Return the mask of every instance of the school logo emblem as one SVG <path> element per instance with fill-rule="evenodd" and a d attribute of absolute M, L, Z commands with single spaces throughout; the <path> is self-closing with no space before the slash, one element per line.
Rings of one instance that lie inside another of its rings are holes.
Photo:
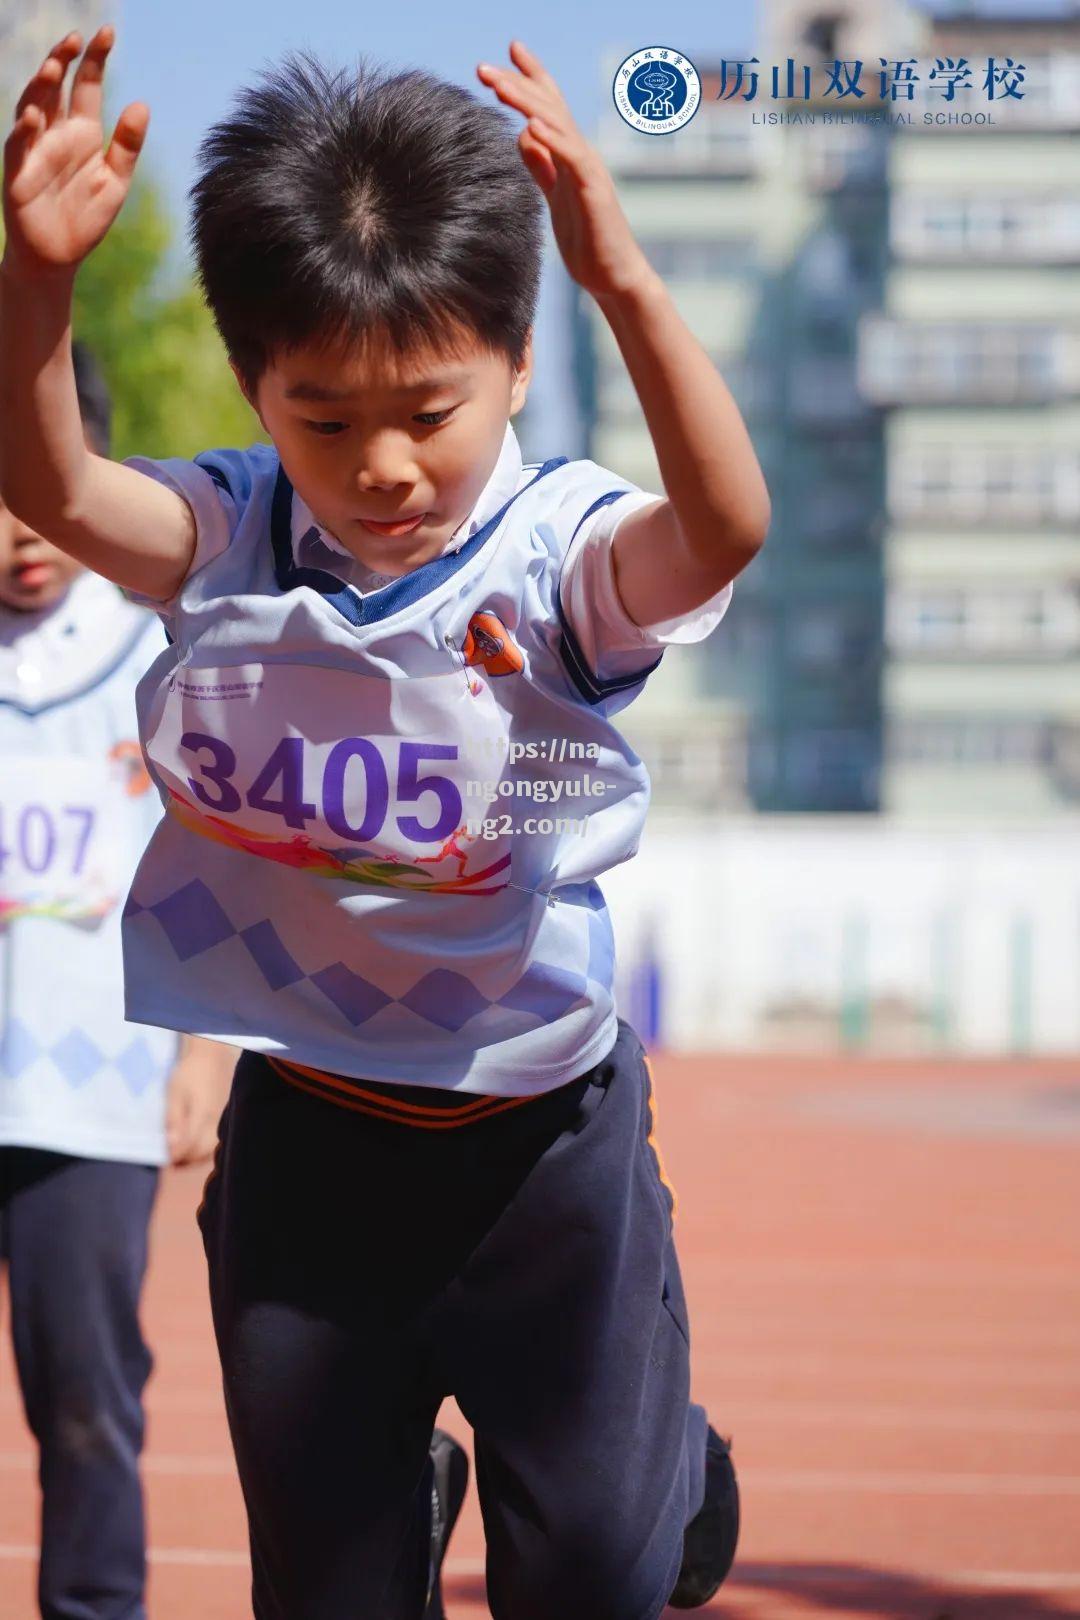
<path fill-rule="evenodd" d="M 520 672 L 524 666 L 523 655 L 510 634 L 496 614 L 487 610 L 472 614 L 462 649 L 466 666 L 483 666 L 489 675 L 496 676 Z"/>
<path fill-rule="evenodd" d="M 634 129 L 649 135 L 660 135 L 672 133 L 688 123 L 699 108 L 701 96 L 700 78 L 692 62 L 680 53 L 667 46 L 648 46 L 635 51 L 620 64 L 613 81 L 613 98 L 621 117 Z"/>

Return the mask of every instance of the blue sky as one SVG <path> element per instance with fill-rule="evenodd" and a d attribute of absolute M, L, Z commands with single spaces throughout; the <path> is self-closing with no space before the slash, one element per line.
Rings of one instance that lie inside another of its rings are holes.
<path fill-rule="evenodd" d="M 420 65 L 481 91 L 474 69 L 478 60 L 505 61 L 509 39 L 518 35 L 540 55 L 559 81 L 581 126 L 590 132 L 611 94 L 600 73 L 599 60 L 608 49 L 624 55 L 646 43 L 670 44 L 697 61 L 751 50 L 766 0 L 682 0 L 673 6 L 652 0 L 551 0 L 528 6 L 516 0 L 467 0 L 463 6 L 440 0 L 306 0 L 115 0 L 98 0 L 99 19 L 117 21 L 119 34 L 110 69 L 112 102 L 116 110 L 128 100 L 144 99 L 153 110 L 149 142 L 142 161 L 156 173 L 181 208 L 200 134 L 227 109 L 233 90 L 290 47 L 307 46 L 343 64 L 360 52 L 397 65 Z M 1077 0 L 975 0 L 980 13 L 1066 12 L 1077 8 Z M 934 10 L 934 0 L 915 0 Z"/>
<path fill-rule="evenodd" d="M 143 160 L 181 206 L 190 181 L 196 146 L 207 126 L 227 111 L 233 91 L 289 48 L 306 46 L 343 66 L 360 53 L 399 66 L 420 65 L 487 95 L 474 73 L 478 60 L 506 61 L 509 39 L 520 35 L 557 77 L 581 126 L 590 131 L 610 97 L 610 85 L 603 84 L 598 63 L 607 49 L 628 52 L 646 43 L 668 43 L 693 58 L 740 52 L 755 36 L 755 0 L 726 0 L 723 5 L 694 0 L 673 9 L 642 0 L 548 0 L 542 5 L 523 5 L 514 0 L 468 0 L 464 7 L 437 0 L 393 0 L 364 4 L 354 0 L 310 0 L 306 5 L 276 0 L 190 0 L 162 5 L 162 0 L 120 0 L 117 12 L 102 0 L 101 19 L 117 17 L 118 37 L 109 72 L 113 110 L 133 99 L 146 100 L 153 116 Z"/>
<path fill-rule="evenodd" d="M 653 0 L 549 0 L 538 6 L 514 0 L 466 0 L 464 7 L 437 0 L 391 0 L 364 5 L 357 0 L 170 0 L 99 0 L 97 18 L 117 22 L 118 36 L 108 74 L 108 101 L 113 117 L 128 100 L 143 99 L 151 107 L 150 135 L 139 165 L 163 186 L 174 222 L 174 264 L 186 264 L 187 192 L 193 178 L 196 148 L 207 127 L 227 112 L 235 90 L 291 48 L 305 47 L 341 66 L 363 53 L 389 65 L 419 65 L 489 96 L 474 74 L 477 61 L 506 62 L 510 39 L 521 36 L 555 75 L 580 126 L 592 136 L 599 116 L 610 106 L 611 87 L 600 65 L 613 52 L 616 61 L 645 44 L 669 44 L 699 63 L 752 53 L 765 0 L 687 0 L 666 7 Z M 538 360 L 531 396 L 540 442 L 528 446 L 532 454 L 581 453 L 580 424 L 574 419 L 565 311 L 571 287 L 554 255 L 545 274 L 538 329 Z M 980 11 L 1066 9 L 1074 0 L 981 0 Z"/>
<path fill-rule="evenodd" d="M 478 61 L 506 62 L 510 39 L 521 36 L 557 78 L 579 125 L 592 135 L 600 112 L 610 106 L 611 86 L 603 80 L 600 63 L 610 50 L 622 56 L 647 43 L 668 44 L 700 61 L 750 50 L 755 32 L 756 0 L 726 0 L 723 6 L 692 0 L 673 11 L 642 0 L 550 0 L 542 6 L 526 6 L 515 0 L 471 0 L 464 6 L 417 0 L 361 5 L 355 0 L 310 0 L 306 6 L 275 0 L 195 0 L 164 5 L 161 0 L 123 0 L 115 13 L 101 0 L 100 21 L 117 19 L 117 40 L 108 71 L 111 116 L 130 100 L 145 100 L 152 112 L 148 139 L 139 165 L 164 187 L 174 221 L 176 267 L 186 264 L 187 195 L 199 140 L 209 125 L 226 113 L 235 90 L 291 48 L 306 47 L 341 66 L 363 53 L 391 66 L 422 66 L 485 95 L 491 94 L 474 75 Z M 536 363 L 530 397 L 531 428 L 522 441 L 527 455 L 583 453 L 583 430 L 570 384 L 571 360 L 566 312 L 571 286 L 552 248 L 545 273 L 537 326 Z"/>

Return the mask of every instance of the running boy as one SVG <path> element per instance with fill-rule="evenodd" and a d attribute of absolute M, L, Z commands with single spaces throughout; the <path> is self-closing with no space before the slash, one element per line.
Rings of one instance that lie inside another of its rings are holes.
<path fill-rule="evenodd" d="M 732 1563 L 739 1509 L 728 1449 L 689 1400 L 688 1325 L 671 1231 L 672 1203 L 652 1145 L 649 1075 L 641 1044 L 612 1006 L 612 934 L 597 875 L 635 853 L 649 793 L 646 772 L 611 720 L 639 691 L 667 644 L 711 631 L 768 527 L 769 497 L 737 407 L 634 241 L 602 161 L 576 129 L 554 80 L 519 42 L 509 68 L 479 67 L 479 79 L 529 120 L 515 147 L 503 113 L 425 72 L 328 74 L 307 55 L 268 75 L 203 142 L 192 235 L 204 289 L 235 372 L 273 444 L 118 467 L 86 453 L 77 434 L 68 342 L 72 278 L 121 207 L 149 123 L 145 105 L 130 103 L 102 151 L 101 82 L 112 29 L 91 39 L 64 104 L 63 80 L 82 42 L 62 40 L 23 95 L 6 149 L 7 247 L 0 276 L 0 397 L 26 397 L 29 410 L 3 413 L 0 478 L 6 499 L 63 546 L 156 607 L 174 640 L 139 687 L 141 741 L 168 812 L 137 874 L 125 913 L 130 1015 L 211 1036 L 243 1048 L 201 1217 L 231 1430 L 249 1516 L 258 1620 L 416 1620 L 430 1586 L 431 1432 L 441 1399 L 452 1392 L 473 1427 L 495 1620 L 654 1620 L 665 1606 L 704 1603 Z M 509 419 L 525 401 L 544 197 L 569 271 L 600 303 L 626 361 L 652 435 L 667 495 L 653 496 L 589 461 L 522 466 Z M 524 830 L 534 784 L 585 826 Z M 472 835 L 493 781 L 506 809 L 495 841 Z"/>
<path fill-rule="evenodd" d="M 161 1165 L 209 1158 L 229 1081 L 220 1046 L 125 1022 L 119 916 L 137 862 L 160 812 L 135 741 L 135 685 L 164 645 L 160 623 L 19 521 L 0 502 L 0 1260 L 8 1274 L 12 1336 L 26 1415 L 40 1449 L 42 1501 L 38 1594 L 44 1620 L 139 1620 L 144 1615 L 145 1547 L 139 1460 L 143 1435 L 142 1392 L 152 1362 L 138 1323 L 149 1223 Z M 109 454 L 110 402 L 90 351 L 74 345 L 75 388 L 88 450 L 103 457 Z"/>

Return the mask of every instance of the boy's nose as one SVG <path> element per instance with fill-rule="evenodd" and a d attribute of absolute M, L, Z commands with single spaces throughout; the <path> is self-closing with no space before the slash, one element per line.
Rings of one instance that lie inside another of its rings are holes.
<path fill-rule="evenodd" d="M 393 491 L 403 487 L 411 487 L 412 481 L 389 474 L 378 477 L 372 474 L 363 473 L 357 476 L 357 487 L 363 492 L 377 490 L 381 492 Z"/>
<path fill-rule="evenodd" d="M 412 460 L 408 445 L 399 440 L 396 444 L 384 435 L 379 442 L 369 442 L 363 460 L 355 475 L 356 487 L 362 492 L 377 490 L 382 492 L 412 487 L 419 480 L 419 470 Z"/>

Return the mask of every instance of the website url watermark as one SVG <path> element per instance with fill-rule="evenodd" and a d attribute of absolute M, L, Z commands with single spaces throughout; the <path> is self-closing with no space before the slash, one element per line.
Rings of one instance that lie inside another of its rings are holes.
<path fill-rule="evenodd" d="M 510 814 L 505 813 L 494 817 L 467 820 L 465 824 L 467 835 L 491 842 L 500 837 L 518 834 L 562 834 L 584 836 L 588 826 L 588 817 L 527 817 L 516 827 Z"/>

